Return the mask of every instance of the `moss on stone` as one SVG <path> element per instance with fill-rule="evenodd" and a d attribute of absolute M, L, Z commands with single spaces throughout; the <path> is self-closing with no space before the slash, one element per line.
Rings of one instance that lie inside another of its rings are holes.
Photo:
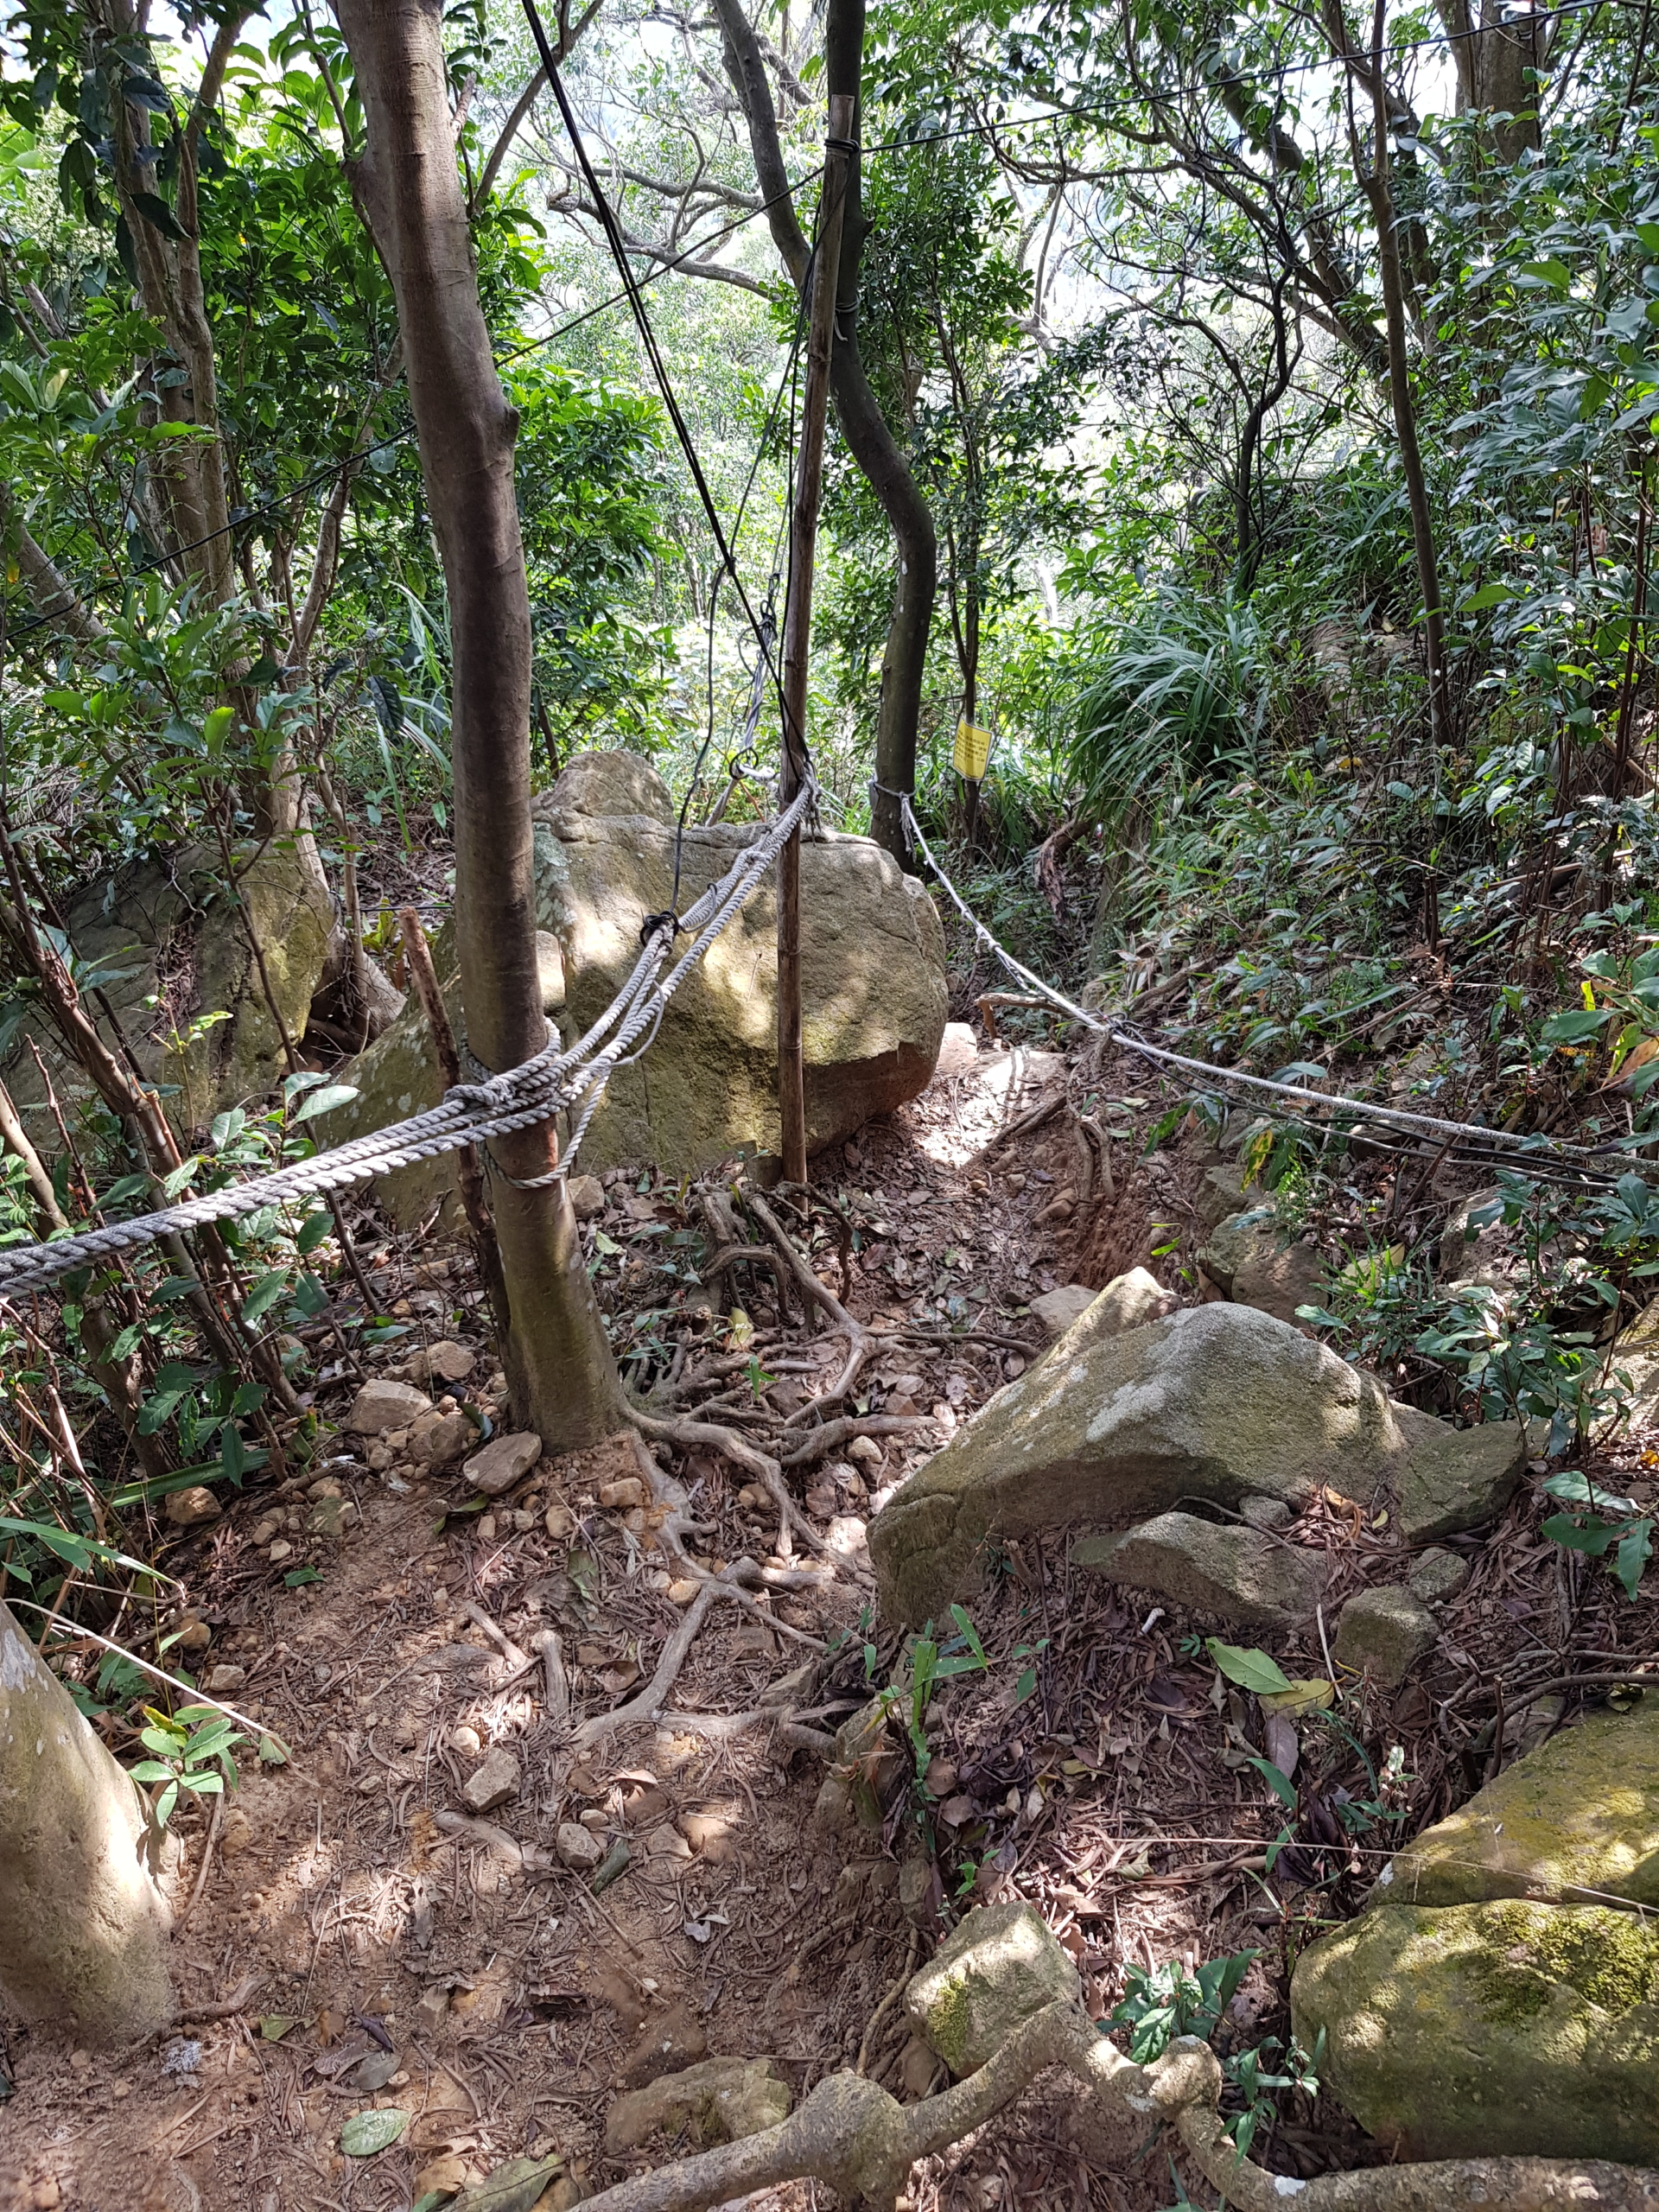
<path fill-rule="evenodd" d="M 1485 1918 L 1484 1948 L 1473 1965 L 1471 1977 L 1487 2017 L 1498 2024 L 1535 2018 L 1547 2008 L 1556 1988 L 1565 1986 L 1602 2011 L 1618 2017 L 1659 1999 L 1659 1929 L 1636 1916 L 1611 1908 L 1580 1908 L 1571 1913 L 1544 1912 L 1522 1904 L 1495 1906 Z"/>

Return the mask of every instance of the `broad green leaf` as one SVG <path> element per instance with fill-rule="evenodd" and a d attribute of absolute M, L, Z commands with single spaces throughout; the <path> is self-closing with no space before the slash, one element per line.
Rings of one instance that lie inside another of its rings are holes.
<path fill-rule="evenodd" d="M 1288 1807 L 1294 1807 L 1298 1799 L 1294 1784 L 1277 1765 L 1262 1757 L 1253 1755 L 1249 1762 L 1259 1770 L 1274 1793 Z"/>
<path fill-rule="evenodd" d="M 1212 1637 L 1206 1640 L 1205 1649 L 1225 1678 L 1257 1694 L 1281 1695 L 1293 1691 L 1295 1687 L 1269 1655 L 1258 1649 L 1235 1647 Z"/>
<path fill-rule="evenodd" d="M 359 1094 L 356 1085 L 334 1083 L 311 1091 L 290 1117 L 291 1123 L 300 1124 L 354 1100 Z"/>
<path fill-rule="evenodd" d="M 340 2149 L 348 2156 L 361 2158 L 373 2157 L 398 2141 L 406 2128 L 410 2114 L 397 2107 L 361 2111 L 348 2117 L 340 2126 Z"/>

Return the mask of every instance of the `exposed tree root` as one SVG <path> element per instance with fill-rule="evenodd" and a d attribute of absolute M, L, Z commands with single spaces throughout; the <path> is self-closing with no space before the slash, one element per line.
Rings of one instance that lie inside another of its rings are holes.
<path fill-rule="evenodd" d="M 687 1449 L 714 1448 L 760 1481 L 779 1509 L 780 1524 L 778 1556 L 787 1558 L 792 1550 L 791 1537 L 798 1534 L 808 1548 L 827 1560 L 835 1558 L 830 1548 L 789 1493 L 779 1462 L 724 1425 L 703 1421 L 690 1416 L 662 1417 L 630 1407 L 629 1418 L 636 1428 L 647 1438 L 671 1442 Z"/>
<path fill-rule="evenodd" d="M 858 1435 L 878 1436 L 906 1433 L 929 1424 L 926 1415 L 841 1415 L 809 1431 L 802 1441 L 781 1459 L 781 1467 L 789 1468 L 808 1465 Z"/>
<path fill-rule="evenodd" d="M 835 1329 L 847 1338 L 848 1353 L 842 1370 L 833 1387 L 811 1401 L 802 1414 L 840 1402 L 849 1394 L 861 1370 L 876 1349 L 879 1340 L 827 1289 L 761 1195 L 751 1189 L 745 1192 L 746 1202 L 773 1244 L 803 1299 L 820 1306 Z"/>
<path fill-rule="evenodd" d="M 858 2212 L 892 2212 L 916 2161 L 944 2150 L 1001 2111 L 1046 2069 L 1062 2064 L 1114 2115 L 1159 2120 L 1173 2127 L 1207 2180 L 1240 2212 L 1278 2212 L 1293 2200 L 1300 2212 L 1462 2212 L 1462 2208 L 1503 2206 L 1506 2212 L 1557 2212 L 1557 2208 L 1592 2203 L 1599 2212 L 1657 2212 L 1659 2173 L 1600 2162 L 1489 2158 L 1375 2169 L 1303 2182 L 1269 2173 L 1240 2157 L 1218 2117 L 1221 2066 L 1206 2043 L 1185 2037 L 1149 2069 L 1135 2065 L 1103 2037 L 1079 2004 L 1054 2004 L 1032 2017 L 977 2073 L 908 2107 L 858 2074 L 840 2072 L 825 2080 L 779 2126 L 621 2183 L 588 2200 L 587 2212 L 698 2212 L 759 2190 L 806 2177 L 822 2182 Z"/>

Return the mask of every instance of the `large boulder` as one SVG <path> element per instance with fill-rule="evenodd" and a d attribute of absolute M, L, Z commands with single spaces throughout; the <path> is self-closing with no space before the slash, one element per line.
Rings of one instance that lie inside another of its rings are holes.
<path fill-rule="evenodd" d="M 1659 1928 L 1642 1908 L 1659 1904 L 1659 1705 L 1644 1701 L 1628 1715 L 1595 1714 L 1518 1760 L 1460 1809 L 1420 1836 L 1385 1868 L 1362 1916 L 1303 1952 L 1292 1986 L 1294 2031 L 1309 2048 L 1324 2033 L 1324 2078 L 1358 2120 L 1400 2155 L 1412 2159 L 1524 2153 L 1659 2163 Z"/>
<path fill-rule="evenodd" d="M 1307 2049 L 1324 2033 L 1322 2080 L 1363 2126 L 1403 2159 L 1437 2159 L 1491 2155 L 1609 2158 L 1647 2166 L 1659 2162 L 1659 1928 L 1625 1911 L 1595 1906 L 1558 1907 L 1513 1901 L 1436 1908 L 1385 1904 L 1311 1946 L 1300 1959 L 1292 1984 L 1294 2033 Z"/>
<path fill-rule="evenodd" d="M 869 1541 L 889 1617 L 918 1624 L 973 1593 L 993 1543 L 1050 1530 L 1121 1529 L 1197 1497 L 1236 1509 L 1245 1497 L 1275 1497 L 1298 1506 L 1325 1483 L 1354 1497 L 1389 1497 L 1406 1476 L 1439 1495 L 1432 1477 L 1446 1454 L 1462 1465 L 1463 1435 L 1447 1425 L 1394 1406 L 1378 1382 L 1287 1325 L 1250 1307 L 1211 1303 L 1072 1347 L 1089 1327 L 1087 1315 L 1025 1377 L 1001 1391 L 902 1488 L 870 1524 Z M 1525 1461 L 1522 1432 L 1491 1428 L 1486 1448 L 1512 1485 Z M 1476 1519 L 1490 1511 L 1490 1484 L 1470 1507 Z"/>
<path fill-rule="evenodd" d="M 1659 1700 L 1645 1697 L 1630 1713 L 1592 1714 L 1517 1760 L 1459 1809 L 1424 1832 L 1384 1869 L 1376 1895 L 1421 1905 L 1456 1904 L 1509 1897 L 1589 1904 L 1618 1897 L 1649 1908 L 1659 1907 Z"/>
<path fill-rule="evenodd" d="M 809 1149 L 819 1150 L 920 1093 L 933 1074 L 948 1009 L 943 931 L 927 893 L 871 840 L 828 834 L 802 844 L 803 1002 Z M 608 1007 L 638 959 L 645 917 L 676 907 L 683 912 L 761 832 L 752 824 L 686 828 L 677 893 L 673 881 L 677 810 L 666 785 L 648 762 L 626 753 L 579 755 L 534 804 L 537 922 L 557 940 L 563 963 L 563 998 L 549 1009 L 569 1045 Z M 581 1164 L 590 1170 L 648 1159 L 677 1173 L 694 1173 L 731 1153 L 775 1155 L 779 1146 L 776 1044 L 776 906 L 770 875 L 677 988 L 648 1052 L 614 1077 L 585 1138 Z M 361 1095 L 327 1122 L 331 1142 L 378 1128 L 434 1104 L 439 1090 L 423 1020 L 411 1005 L 349 1071 Z M 381 1194 L 401 1214 L 418 1210 L 454 1183 L 453 1164 L 440 1159 L 387 1178 Z M 433 949 L 454 1020 L 464 1024 L 448 925 Z"/>
<path fill-rule="evenodd" d="M 241 912 L 225 883 L 219 855 L 192 848 L 161 861 L 135 861 L 87 887 L 67 905 L 63 924 L 81 969 L 92 974 L 114 1014 L 114 1023 L 90 996 L 86 1003 L 112 1046 L 125 1039 L 145 1077 L 172 1091 L 168 1109 L 185 1128 L 201 1128 L 225 1106 L 264 1098 L 288 1071 L 282 1031 L 300 1039 L 327 963 L 334 923 L 332 899 L 319 871 L 301 851 L 268 847 L 237 854 Z M 52 1134 L 40 1073 L 23 1039 L 33 1035 L 60 1099 L 75 1105 L 92 1094 L 88 1082 L 44 1021 L 24 1024 L 3 1077 L 48 1153 L 60 1149 Z M 250 925 L 264 956 L 263 978 L 248 940 Z"/>

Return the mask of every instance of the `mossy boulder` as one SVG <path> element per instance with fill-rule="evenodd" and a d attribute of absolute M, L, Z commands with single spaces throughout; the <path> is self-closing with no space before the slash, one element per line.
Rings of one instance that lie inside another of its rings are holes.
<path fill-rule="evenodd" d="M 203 1128 L 223 1107 L 260 1101 L 278 1085 L 288 1069 L 282 1032 L 296 1040 L 304 1034 L 313 997 L 325 973 L 334 923 L 331 896 L 320 872 L 300 851 L 270 847 L 236 852 L 238 899 L 226 888 L 220 856 L 202 849 L 185 849 L 164 860 L 133 862 L 89 885 L 71 902 L 63 919 L 82 967 L 97 969 L 115 1021 L 88 998 L 106 1041 L 118 1049 L 124 1039 L 146 1077 L 170 1090 L 169 1111 L 184 1129 Z M 73 1109 L 92 1097 L 91 1085 L 44 1020 L 24 1024 L 4 1078 L 44 1151 L 58 1150 L 38 1069 L 23 1038 L 33 1034 L 59 1096 Z M 250 941 L 251 930 L 264 958 L 263 977 Z"/>
<path fill-rule="evenodd" d="M 995 1542 L 1058 1529 L 1077 1533 L 1122 1529 L 1197 1497 L 1235 1508 L 1249 1495 L 1301 1504 L 1324 1483 L 1359 1499 L 1390 1498 L 1401 1467 L 1462 1450 L 1459 1433 L 1424 1414 L 1410 1416 L 1410 1434 L 1378 1381 L 1282 1322 L 1252 1308 L 1216 1302 L 1088 1342 L 1088 1314 L 1025 1376 L 1000 1393 L 897 1493 L 870 1525 L 869 1541 L 888 1618 L 919 1624 L 972 1595 Z M 1519 1450 L 1517 1430 L 1505 1449 Z"/>
<path fill-rule="evenodd" d="M 948 1011 L 943 931 L 928 893 L 869 839 L 828 834 L 802 844 L 803 997 L 808 1145 L 816 1152 L 916 1096 L 932 1077 Z M 638 961 L 645 917 L 676 906 L 683 912 L 761 833 L 754 825 L 688 826 L 677 893 L 674 877 L 677 807 L 656 769 L 638 756 L 614 753 L 579 755 L 533 806 L 537 919 L 562 950 L 564 992 L 554 1019 L 567 1046 L 582 1035 L 610 1003 Z M 695 1173 L 728 1154 L 778 1153 L 776 904 L 772 874 L 677 988 L 648 1052 L 615 1074 L 585 1139 L 581 1164 L 590 1170 L 647 1160 L 677 1173 Z M 423 1021 L 412 1007 L 352 1067 L 362 1096 L 328 1122 L 330 1142 L 378 1128 L 435 1103 L 438 1089 Z M 454 1185 L 454 1164 L 440 1160 L 387 1178 L 380 1194 L 404 1217 Z"/>
<path fill-rule="evenodd" d="M 1612 1907 L 1539 1905 L 1514 1901 L 1433 1907 L 1385 1903 L 1311 1946 L 1300 1959 L 1291 1988 L 1294 2030 L 1306 2048 L 1323 2034 L 1322 2077 L 1368 2131 L 1406 2160 L 1497 2155 L 1610 2158 L 1643 2165 L 1659 2164 L 1659 1927 Z"/>
<path fill-rule="evenodd" d="M 1082 1993 L 1077 1971 L 1036 1910 L 1027 1903 L 977 1907 L 968 1915 L 906 1989 L 905 2007 L 914 2029 L 959 2079 L 976 2070 L 1028 2019 L 1051 2003 L 1077 2003 Z"/>
<path fill-rule="evenodd" d="M 1586 1903 L 1609 1897 L 1659 1909 L 1659 1699 L 1646 1697 L 1630 1713 L 1594 1714 L 1520 1758 L 1458 1811 L 1428 1829 L 1390 1862 L 1374 1895 L 1409 1904 L 1437 1905 L 1510 1897 Z"/>

